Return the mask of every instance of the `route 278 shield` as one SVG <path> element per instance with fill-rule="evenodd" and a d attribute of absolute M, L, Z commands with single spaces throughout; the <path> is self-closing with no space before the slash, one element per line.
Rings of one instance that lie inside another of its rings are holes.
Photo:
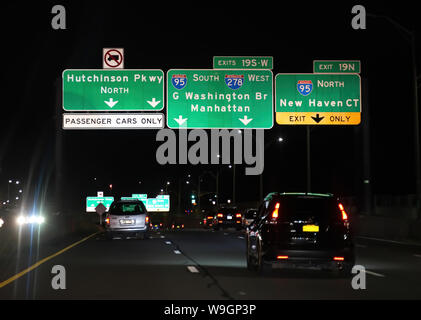
<path fill-rule="evenodd" d="M 175 74 L 174 76 L 173 74 L 171 81 L 174 87 L 179 90 L 183 89 L 185 87 L 187 83 L 187 79 L 186 75 L 180 74 Z"/>
<path fill-rule="evenodd" d="M 312 91 L 313 87 L 312 81 L 310 80 L 299 80 L 297 83 L 297 89 L 300 94 L 304 96 L 305 96 L 309 95 Z"/>
<path fill-rule="evenodd" d="M 231 89 L 235 90 L 239 88 L 243 85 L 244 81 L 244 75 L 225 75 L 225 79 L 224 79 L 227 86 Z"/>

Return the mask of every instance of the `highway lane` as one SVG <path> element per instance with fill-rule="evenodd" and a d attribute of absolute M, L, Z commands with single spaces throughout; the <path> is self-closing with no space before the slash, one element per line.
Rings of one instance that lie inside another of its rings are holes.
<path fill-rule="evenodd" d="M 201 299 L 221 300 L 235 299 L 421 299 L 421 251 L 421 246 L 397 244 L 357 238 L 357 264 L 366 266 L 366 290 L 353 290 L 351 284 L 351 279 L 331 277 L 330 273 L 313 270 L 284 271 L 276 269 L 265 275 L 254 274 L 246 269 L 244 236 L 241 232 L 202 230 L 197 229 L 171 232 L 154 232 L 148 240 L 120 239 L 109 241 L 97 235 L 58 255 L 11 283 L 0 289 L 0 299 L 143 299 L 184 299 L 188 300 Z M 52 275 L 51 270 L 54 265 L 63 265 L 66 270 L 66 290 L 52 290 L 51 283 Z"/>

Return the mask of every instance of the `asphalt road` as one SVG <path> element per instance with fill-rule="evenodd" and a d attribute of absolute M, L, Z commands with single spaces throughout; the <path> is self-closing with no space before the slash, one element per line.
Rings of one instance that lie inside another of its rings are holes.
<path fill-rule="evenodd" d="M 75 235 L 58 242 L 34 245 L 21 251 L 20 256 L 8 257 L 8 265 L 3 258 L 0 273 L 0 299 L 158 299 L 185 300 L 208 299 L 212 300 L 327 299 L 421 299 L 421 246 L 386 242 L 361 238 L 357 239 L 357 264 L 366 267 L 366 290 L 353 290 L 350 278 L 334 278 L 329 272 L 316 270 L 300 270 L 288 271 L 276 269 L 269 273 L 262 275 L 256 274 L 246 269 L 244 236 L 241 232 L 201 230 L 192 230 L 153 232 L 149 240 L 124 239 L 105 240 L 100 234 L 96 234 L 70 248 L 68 246 L 82 239 L 83 235 Z M 65 267 L 65 289 L 53 289 L 51 283 L 54 276 L 52 269 L 55 264 Z M 44 262 L 16 279 L 5 284 L 8 279 L 45 258 Z M 58 252 L 64 248 L 68 248 L 63 252 Z"/>

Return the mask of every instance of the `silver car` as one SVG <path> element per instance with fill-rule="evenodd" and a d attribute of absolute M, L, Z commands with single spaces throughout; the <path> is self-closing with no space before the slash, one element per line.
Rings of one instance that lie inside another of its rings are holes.
<path fill-rule="evenodd" d="M 146 208 L 142 201 L 134 200 L 128 200 L 126 201 L 123 200 L 119 201 L 115 201 L 111 204 L 110 208 L 105 217 L 105 233 L 107 239 L 111 239 L 115 236 L 119 236 L 123 238 L 130 236 L 134 236 L 139 239 L 145 239 L 149 229 L 149 217 Z"/>

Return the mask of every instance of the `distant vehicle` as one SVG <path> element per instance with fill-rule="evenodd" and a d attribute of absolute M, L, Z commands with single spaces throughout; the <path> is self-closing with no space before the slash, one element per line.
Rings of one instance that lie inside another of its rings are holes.
<path fill-rule="evenodd" d="M 221 228 L 235 228 L 238 230 L 242 229 L 242 213 L 235 207 L 222 207 L 218 209 L 213 221 L 213 226 L 214 230 L 217 230 Z"/>
<path fill-rule="evenodd" d="M 23 211 L 22 209 L 15 206 L 3 206 L 0 210 L 0 217 L 2 218 L 3 224 L 8 223 L 6 224 L 14 223 L 20 226 L 27 225 L 42 225 L 45 221 L 45 217 L 38 212 L 41 210 L 27 210 Z"/>
<path fill-rule="evenodd" d="M 184 229 L 184 224 L 179 222 L 173 222 L 170 227 L 172 231 L 173 230 Z"/>
<path fill-rule="evenodd" d="M 257 217 L 246 232 L 247 250 L 247 266 L 249 270 L 262 271 L 274 267 L 314 267 L 333 270 L 340 274 L 348 276 L 355 262 L 354 245 L 350 229 L 349 217 L 342 204 L 330 194 L 298 193 L 270 193 L 259 207 Z"/>
<path fill-rule="evenodd" d="M 245 212 L 242 220 L 242 224 L 244 228 L 246 228 L 251 225 L 251 224 L 255 219 L 257 216 L 258 210 L 256 209 L 247 209 Z"/>
<path fill-rule="evenodd" d="M 145 239 L 149 230 L 149 217 L 146 209 L 142 201 L 138 200 L 119 200 L 112 203 L 109 210 L 106 214 L 105 219 L 105 233 L 107 239 L 111 239 L 115 236 L 119 236 L 125 238 L 129 236 L 134 236 L 139 239 Z"/>
<path fill-rule="evenodd" d="M 213 226 L 214 216 L 214 215 L 209 213 L 207 214 L 206 215 L 203 220 L 203 224 L 204 228 L 211 228 Z"/>

